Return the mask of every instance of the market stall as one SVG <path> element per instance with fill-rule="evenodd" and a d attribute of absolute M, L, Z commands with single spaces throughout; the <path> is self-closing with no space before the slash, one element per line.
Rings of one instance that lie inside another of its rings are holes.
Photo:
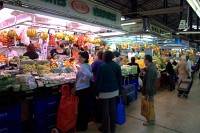
<path fill-rule="evenodd" d="M 70 54 L 63 59 L 58 58 L 51 60 L 47 60 L 47 55 L 50 49 L 51 49 L 56 45 L 56 41 L 66 44 L 66 48 L 71 49 L 71 44 L 76 43 L 81 48 L 87 49 L 92 56 L 92 45 L 99 45 L 101 41 L 99 33 L 117 32 L 122 34 L 122 31 L 120 23 L 121 16 L 119 12 L 108 8 L 98 4 L 83 0 L 55 1 L 46 1 L 36 0 L 32 1 L 22 0 L 20 1 L 4 1 L 4 8 L 0 12 L 0 63 L 0 94 L 2 103 L 0 107 L 0 114 L 9 113 L 0 120 L 0 129 L 14 130 L 17 132 L 27 132 L 32 131 L 38 133 L 50 132 L 53 127 L 55 127 L 57 109 L 60 97 L 59 90 L 60 87 L 65 84 L 69 84 L 71 89 L 73 87 L 75 80 L 75 74 L 74 65 L 76 65 L 76 60 L 70 58 Z M 39 58 L 36 60 L 32 60 L 22 55 L 26 52 L 26 48 L 30 43 L 35 45 L 38 50 Z M 9 57 L 8 51 L 12 48 L 18 54 L 17 56 Z M 90 63 L 93 61 L 90 58 Z M 6 124 L 4 123 L 10 123 L 10 125 Z M 15 119 L 12 117 L 18 117 Z"/>

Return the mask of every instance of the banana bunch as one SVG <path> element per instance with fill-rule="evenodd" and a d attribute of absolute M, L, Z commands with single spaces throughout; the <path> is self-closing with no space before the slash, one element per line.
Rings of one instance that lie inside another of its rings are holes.
<path fill-rule="evenodd" d="M 91 38 L 90 37 L 86 37 L 85 40 L 85 42 L 91 42 Z"/>
<path fill-rule="evenodd" d="M 61 40 L 62 39 L 64 38 L 64 34 L 61 32 L 56 32 L 55 35 L 56 38 Z"/>
<path fill-rule="evenodd" d="M 116 44 L 116 47 L 121 47 L 121 44 Z"/>
<path fill-rule="evenodd" d="M 9 30 L 7 34 L 8 37 L 14 38 L 16 36 L 17 38 L 17 32 L 14 30 Z"/>
<path fill-rule="evenodd" d="M 96 38 L 98 39 L 95 39 L 91 42 L 94 44 L 100 44 L 101 40 L 102 39 Z"/>
<path fill-rule="evenodd" d="M 1 35 L 5 38 L 7 36 L 7 32 L 8 31 L 4 30 L 2 32 L 1 30 Z"/>
<path fill-rule="evenodd" d="M 28 37 L 31 38 L 35 38 L 37 35 L 37 31 L 35 29 L 29 28 L 29 30 L 28 28 L 26 32 Z"/>
<path fill-rule="evenodd" d="M 46 40 L 48 37 L 48 33 L 46 32 L 42 32 L 41 34 L 41 38 L 44 40 Z"/>
<path fill-rule="evenodd" d="M 93 58 L 89 58 L 89 64 L 92 64 L 94 62 Z"/>
<path fill-rule="evenodd" d="M 66 40 L 64 41 L 69 41 L 69 39 L 70 41 L 69 36 L 66 35 L 64 39 Z"/>
<path fill-rule="evenodd" d="M 121 45 L 122 50 L 123 49 L 127 49 L 128 48 L 128 44 L 125 42 L 124 41 Z"/>
<path fill-rule="evenodd" d="M 135 47 L 137 45 L 135 44 L 129 44 L 130 47 Z"/>

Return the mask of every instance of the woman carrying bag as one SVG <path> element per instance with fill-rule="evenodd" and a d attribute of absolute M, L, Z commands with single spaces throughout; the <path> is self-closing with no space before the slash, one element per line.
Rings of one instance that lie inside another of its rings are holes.
<path fill-rule="evenodd" d="M 99 129 L 101 132 L 106 133 L 110 133 L 108 132 L 115 133 L 116 131 L 116 97 L 120 95 L 119 94 L 121 86 L 121 77 L 122 79 L 121 71 L 121 67 L 111 59 L 114 57 L 112 52 L 110 51 L 105 51 L 103 54 L 103 59 L 105 63 L 101 64 L 98 71 L 97 80 L 97 89 L 95 90 L 96 98 L 101 100 L 102 106 L 102 125 Z"/>
<path fill-rule="evenodd" d="M 77 131 L 86 131 L 88 127 L 88 112 L 89 106 L 88 108 L 89 98 L 90 80 L 91 80 L 92 74 L 90 65 L 88 63 L 89 55 L 87 51 L 81 51 L 83 52 L 79 52 L 79 55 L 78 60 L 81 65 L 77 73 L 76 79 L 75 90 L 75 95 L 79 97 L 78 112 L 77 124 L 76 127 Z"/>

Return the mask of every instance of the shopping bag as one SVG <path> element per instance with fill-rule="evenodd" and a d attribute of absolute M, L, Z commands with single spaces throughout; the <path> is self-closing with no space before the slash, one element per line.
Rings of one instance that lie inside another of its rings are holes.
<path fill-rule="evenodd" d="M 142 97 L 141 102 L 141 115 L 145 117 L 146 119 L 148 117 L 149 109 L 148 102 L 149 101 L 144 98 L 146 97 Z"/>
<path fill-rule="evenodd" d="M 68 85 L 63 85 L 65 86 L 62 86 L 61 90 L 59 90 L 63 93 L 62 94 L 58 111 L 57 118 L 57 128 L 64 132 L 65 132 L 76 127 L 76 123 L 78 111 L 78 106 L 79 100 L 77 96 L 75 96 L 71 95 L 71 93 Z"/>
<path fill-rule="evenodd" d="M 126 116 L 125 109 L 123 103 L 122 98 L 120 95 L 119 102 L 117 102 L 116 111 L 116 124 L 123 125 L 126 121 Z"/>
<path fill-rule="evenodd" d="M 142 97 L 141 104 L 141 115 L 145 117 L 147 120 L 155 120 L 154 107 L 154 102 L 149 100 L 150 99 L 145 99 L 145 97 Z"/>

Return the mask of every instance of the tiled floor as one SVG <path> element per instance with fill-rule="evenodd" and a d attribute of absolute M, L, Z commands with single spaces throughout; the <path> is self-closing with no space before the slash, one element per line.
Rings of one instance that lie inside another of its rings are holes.
<path fill-rule="evenodd" d="M 140 115 L 140 104 L 141 94 L 138 100 L 132 103 L 127 107 L 126 106 L 127 119 L 126 123 L 122 126 L 117 126 L 117 132 L 115 133 L 200 133 L 200 80 L 196 77 L 193 84 L 190 94 L 188 95 L 188 99 L 182 98 L 183 97 L 179 98 L 177 96 L 177 91 L 170 92 L 166 90 L 163 90 L 159 91 L 155 97 L 155 101 L 156 121 L 156 125 L 149 127 L 144 127 L 142 122 L 146 121 L 144 117 Z M 85 132 L 83 133 L 100 133 L 97 128 L 101 125 L 91 122 L 89 124 L 89 129 Z M 80 132 L 78 133 L 82 133 L 84 132 Z"/>

